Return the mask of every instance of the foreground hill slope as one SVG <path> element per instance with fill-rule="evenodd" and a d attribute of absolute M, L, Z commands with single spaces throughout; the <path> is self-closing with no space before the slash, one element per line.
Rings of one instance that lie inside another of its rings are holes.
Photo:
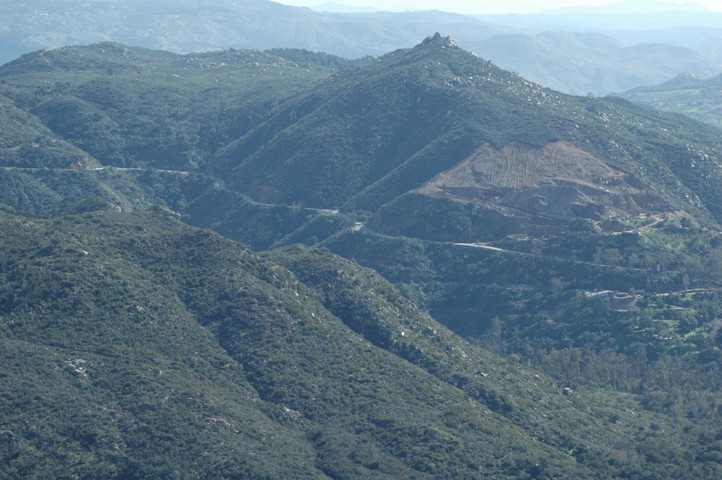
<path fill-rule="evenodd" d="M 638 409 L 633 399 L 589 390 L 565 397 L 559 385 L 468 344 L 422 313 L 376 274 L 325 252 L 296 247 L 261 258 L 244 247 L 211 233 L 190 229 L 162 212 L 137 215 L 103 211 L 90 214 L 41 220 L 2 214 L 0 324 L 5 392 L 1 400 L 3 454 L 1 468 L 3 478 L 149 478 L 279 478 L 450 478 L 580 477 L 658 472 L 657 478 L 705 477 L 706 463 L 686 463 L 683 449 L 667 460 L 648 457 L 661 444 L 670 449 L 682 433 L 664 418 L 628 412 Z M 661 423 L 664 436 L 654 432 Z M 615 414 L 614 424 L 603 418 Z"/>

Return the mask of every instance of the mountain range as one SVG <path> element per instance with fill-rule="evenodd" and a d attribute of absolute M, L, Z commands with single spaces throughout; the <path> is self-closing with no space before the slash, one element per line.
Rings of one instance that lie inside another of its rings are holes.
<path fill-rule="evenodd" d="M 0 309 L 4 391 L 0 401 L 3 478 L 41 478 L 718 478 L 722 472 L 720 318 L 722 146 L 718 129 L 675 114 L 657 112 L 618 98 L 577 97 L 550 90 L 500 68 L 437 33 L 413 47 L 355 61 L 300 49 L 232 50 L 181 55 L 108 42 L 33 52 L 0 67 L 0 222 Z"/>
<path fill-rule="evenodd" d="M 719 74 L 722 69 L 720 14 L 686 6 L 682 12 L 666 3 L 646 4 L 647 12 L 614 11 L 603 7 L 578 11 L 547 12 L 533 15 L 469 16 L 436 11 L 336 13 L 287 6 L 263 0 L 205 2 L 201 7 L 193 0 L 155 2 L 152 6 L 140 1 L 95 0 L 79 4 L 65 0 L 36 0 L 31 3 L 6 2 L 0 8 L 0 64 L 34 50 L 107 41 L 182 53 L 240 48 L 299 48 L 330 53 L 348 58 L 382 55 L 398 48 L 412 47 L 421 38 L 438 31 L 455 39 L 459 44 L 504 68 L 519 72 L 525 78 L 566 93 L 601 95 L 659 83 L 686 72 L 708 77 Z"/>

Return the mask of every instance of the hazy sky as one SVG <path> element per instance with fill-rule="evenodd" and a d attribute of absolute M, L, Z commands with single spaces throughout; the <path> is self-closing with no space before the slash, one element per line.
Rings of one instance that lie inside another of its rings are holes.
<path fill-rule="evenodd" d="M 389 11 L 400 10 L 428 10 L 433 9 L 459 13 L 474 14 L 525 13 L 552 10 L 565 7 L 582 5 L 591 6 L 619 3 L 620 0 L 485 0 L 349 0 L 274 0 L 280 3 L 298 6 L 313 6 L 329 1 L 355 7 L 372 7 Z M 690 2 L 705 6 L 711 10 L 722 11 L 722 0 L 693 0 Z M 685 0 L 660 0 L 669 3 L 686 3 Z M 643 3 L 649 0 L 637 0 Z"/>

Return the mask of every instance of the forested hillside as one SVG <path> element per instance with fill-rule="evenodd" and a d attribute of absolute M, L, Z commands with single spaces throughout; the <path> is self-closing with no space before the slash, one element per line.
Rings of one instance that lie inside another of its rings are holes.
<path fill-rule="evenodd" d="M 0 335 L 5 392 L 0 398 L 1 477 L 13 478 L 710 478 L 722 476 L 722 357 L 720 353 L 722 254 L 722 143 L 719 129 L 677 115 L 661 113 L 615 98 L 572 97 L 543 88 L 457 47 L 452 40 L 435 34 L 413 48 L 355 61 L 302 50 L 240 50 L 182 55 L 108 43 L 35 52 L 0 67 Z"/>
<path fill-rule="evenodd" d="M 708 461 L 671 467 L 671 461 L 702 453 L 682 448 L 684 433 L 666 418 L 643 412 L 636 400 L 596 389 L 582 389 L 567 397 L 562 384 L 494 356 L 452 334 L 405 299 L 380 276 L 326 252 L 299 247 L 272 252 L 263 259 L 242 246 L 211 233 L 186 227 L 166 213 L 125 214 L 107 210 L 90 214 L 38 219 L 3 214 L 1 307 L 4 395 L 2 400 L 4 449 L 2 467 L 3 478 L 143 478 L 210 478 L 371 478 L 412 476 L 435 478 L 455 476 L 497 478 L 587 476 L 604 463 L 615 476 L 657 471 L 660 478 L 697 478 L 714 465 Z M 659 443 L 671 457 L 657 462 Z"/>

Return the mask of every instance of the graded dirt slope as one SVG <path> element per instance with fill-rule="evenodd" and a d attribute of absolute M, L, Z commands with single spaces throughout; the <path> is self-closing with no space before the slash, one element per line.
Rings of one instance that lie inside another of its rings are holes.
<path fill-rule="evenodd" d="M 636 214 L 645 209 L 666 209 L 665 205 L 656 197 L 649 187 L 630 174 L 609 165 L 602 160 L 566 141 L 559 141 L 546 144 L 541 148 L 534 148 L 515 142 L 498 150 L 487 144 L 482 145 L 463 161 L 451 169 L 438 175 L 419 189 L 419 192 L 437 198 L 448 198 L 477 203 L 490 202 L 534 213 L 567 216 L 582 216 L 595 217 L 604 213 L 616 215 Z"/>

